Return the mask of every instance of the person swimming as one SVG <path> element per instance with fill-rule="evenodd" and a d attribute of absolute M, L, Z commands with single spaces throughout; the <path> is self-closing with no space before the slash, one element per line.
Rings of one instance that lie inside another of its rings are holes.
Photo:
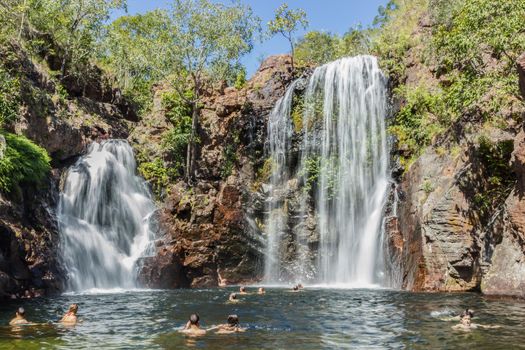
<path fill-rule="evenodd" d="M 258 289 L 258 294 L 263 295 L 261 294 L 265 294 L 265 288 L 261 287 Z"/>
<path fill-rule="evenodd" d="M 78 305 L 76 304 L 71 304 L 68 311 L 62 318 L 59 322 L 63 324 L 72 325 L 76 324 L 78 321 L 77 315 L 78 309 Z"/>
<path fill-rule="evenodd" d="M 227 320 L 227 324 L 220 325 L 216 327 L 217 331 L 216 333 L 219 334 L 228 334 L 240 332 L 244 332 L 245 330 L 246 329 L 240 327 L 239 323 L 239 319 L 237 315 L 229 315 Z"/>
<path fill-rule="evenodd" d="M 453 329 L 458 330 L 469 330 L 479 328 L 489 329 L 494 328 L 499 328 L 502 326 L 496 325 L 485 325 L 472 323 L 472 318 L 474 317 L 474 313 L 472 310 L 466 309 L 460 316 L 460 323 L 452 327 Z"/>
<path fill-rule="evenodd" d="M 293 285 L 292 292 L 299 292 L 299 288 L 296 284 L 294 287 Z"/>
<path fill-rule="evenodd" d="M 25 311 L 23 307 L 19 307 L 15 314 L 15 318 L 12 319 L 9 323 L 9 325 L 24 325 L 29 324 L 25 317 Z"/>
<path fill-rule="evenodd" d="M 240 300 L 237 298 L 237 294 L 235 293 L 231 293 L 229 296 L 229 297 L 228 301 L 231 302 L 237 302 Z"/>
<path fill-rule="evenodd" d="M 242 286 L 241 286 L 239 290 L 240 294 L 248 294 L 246 291 L 246 287 Z"/>
<path fill-rule="evenodd" d="M 298 289 L 304 289 L 304 286 L 300 283 L 297 285 Z"/>
<path fill-rule="evenodd" d="M 205 329 L 201 329 L 200 326 L 199 322 L 200 318 L 197 314 L 192 314 L 189 319 L 189 320 L 186 325 L 182 331 L 182 332 L 191 336 L 201 336 L 207 333 Z"/>

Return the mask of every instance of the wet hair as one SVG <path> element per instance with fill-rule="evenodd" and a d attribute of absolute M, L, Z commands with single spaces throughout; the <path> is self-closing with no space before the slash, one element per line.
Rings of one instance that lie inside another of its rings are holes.
<path fill-rule="evenodd" d="M 228 324 L 228 325 L 233 326 L 237 326 L 239 323 L 239 319 L 237 315 L 229 315 L 227 320 Z"/>
<path fill-rule="evenodd" d="M 240 292 L 245 292 L 246 290 L 247 289 L 243 286 L 240 287 Z"/>
<path fill-rule="evenodd" d="M 69 308 L 69 312 L 75 312 L 75 314 L 78 310 L 78 304 L 74 303 L 76 304 L 71 304 Z"/>
<path fill-rule="evenodd" d="M 189 319 L 190 323 L 190 324 L 195 325 L 197 325 L 200 319 L 198 315 L 199 314 L 192 314 Z"/>
<path fill-rule="evenodd" d="M 265 288 L 261 287 L 259 288 L 259 292 L 264 292 L 265 290 Z"/>
<path fill-rule="evenodd" d="M 231 299 L 237 299 L 237 294 L 235 293 L 231 293 L 230 296 Z"/>
<path fill-rule="evenodd" d="M 474 317 L 474 313 L 473 310 L 467 309 L 466 309 L 461 313 L 460 318 L 462 318 L 467 317 L 472 318 Z"/>
<path fill-rule="evenodd" d="M 299 290 L 299 288 L 297 285 L 293 287 L 294 292 L 295 291 Z"/>
<path fill-rule="evenodd" d="M 17 311 L 17 312 L 20 316 L 24 316 L 25 314 L 25 309 L 23 307 L 19 307 Z"/>

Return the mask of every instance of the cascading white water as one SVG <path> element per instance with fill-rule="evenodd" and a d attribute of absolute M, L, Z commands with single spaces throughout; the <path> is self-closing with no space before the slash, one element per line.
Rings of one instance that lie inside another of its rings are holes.
<path fill-rule="evenodd" d="M 305 93 L 302 138 L 300 160 L 295 176 L 304 185 L 314 177 L 316 182 L 313 201 L 317 224 L 318 244 L 313 249 L 306 245 L 301 225 L 292 228 L 290 234 L 295 237 L 293 250 L 298 252 L 311 251 L 315 257 L 315 277 L 311 278 L 307 271 L 294 271 L 292 279 L 328 284 L 370 285 L 381 282 L 383 254 L 381 236 L 383 232 L 383 214 L 389 180 L 388 175 L 388 151 L 386 139 L 385 120 L 387 113 L 386 80 L 378 66 L 376 58 L 371 56 L 360 56 L 338 60 L 316 69 L 310 79 Z M 271 179 L 271 196 L 278 196 L 277 191 L 288 191 L 290 181 L 286 163 L 281 161 L 290 152 L 291 126 L 287 124 L 290 119 L 291 92 L 297 87 L 293 84 L 276 107 L 270 119 L 269 133 L 270 155 L 275 163 Z M 286 214 L 286 203 L 270 200 L 271 205 L 267 223 L 268 244 L 265 275 L 267 281 L 283 282 L 279 271 L 284 268 L 281 254 L 277 248 L 282 244 L 282 226 L 289 218 Z M 304 190 L 301 201 L 301 218 L 306 218 L 309 196 Z M 318 174 L 313 174 L 310 168 L 314 163 Z M 299 257 L 305 264 L 305 254 L 301 253 Z M 281 216 L 271 214 L 277 211 Z M 277 136 L 282 132 L 286 137 Z"/>
<path fill-rule="evenodd" d="M 79 159 L 69 171 L 59 203 L 58 216 L 64 265 L 68 273 L 69 288 L 74 291 L 93 289 L 136 288 L 135 275 L 137 259 L 151 252 L 152 247 L 153 234 L 151 219 L 156 208 L 145 182 L 139 177 L 135 175 L 136 165 L 132 149 L 125 140 L 109 140 L 104 142 L 91 144 L 87 154 Z"/>

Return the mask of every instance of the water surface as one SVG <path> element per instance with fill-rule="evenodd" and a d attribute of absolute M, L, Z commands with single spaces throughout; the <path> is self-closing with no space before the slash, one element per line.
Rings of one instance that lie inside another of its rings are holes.
<path fill-rule="evenodd" d="M 225 301 L 232 288 L 222 289 L 132 292 L 115 294 L 75 295 L 0 303 L 0 324 L 7 324 L 17 306 L 25 307 L 28 320 L 45 323 L 58 320 L 70 303 L 78 302 L 83 323 L 70 329 L 56 324 L 22 327 L 18 330 L 5 326 L 0 326 L 0 349 L 143 349 L 286 349 L 479 349 L 525 349 L 525 333 L 523 329 L 525 318 L 525 303 L 515 300 L 501 300 L 489 299 L 476 294 L 420 294 L 385 290 L 309 289 L 296 293 L 281 289 L 268 289 L 267 294 L 241 296 L 241 301 L 235 305 Z M 204 327 L 224 323 L 228 314 L 237 313 L 243 326 L 247 327 L 246 333 L 231 335 L 217 335 L 212 333 L 200 338 L 188 338 L 177 331 L 194 311 L 199 313 Z M 500 324 L 503 328 L 467 332 L 451 330 L 455 322 L 441 320 L 468 306 L 476 311 L 474 322 L 482 324 Z"/>

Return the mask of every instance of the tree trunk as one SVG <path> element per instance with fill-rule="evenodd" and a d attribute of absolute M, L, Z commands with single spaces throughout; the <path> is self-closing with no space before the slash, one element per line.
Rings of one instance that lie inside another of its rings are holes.
<path fill-rule="evenodd" d="M 192 115 L 191 132 L 189 141 L 187 146 L 186 165 L 186 179 L 189 184 L 192 179 L 193 174 L 194 148 L 194 144 L 197 125 L 199 111 L 197 102 L 193 102 L 192 109 Z"/>
<path fill-rule="evenodd" d="M 292 74 L 295 73 L 294 58 L 294 45 L 292 39 L 290 39 L 291 53 L 291 60 L 292 70 Z"/>

